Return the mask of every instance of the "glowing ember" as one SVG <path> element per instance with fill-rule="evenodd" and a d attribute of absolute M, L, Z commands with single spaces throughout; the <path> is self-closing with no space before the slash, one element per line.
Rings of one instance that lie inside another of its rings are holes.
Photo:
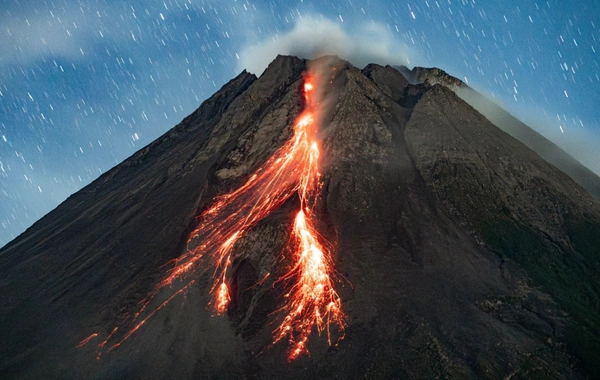
<path fill-rule="evenodd" d="M 98 333 L 93 333 L 88 337 L 81 341 L 77 346 L 78 347 L 80 347 L 88 343 L 89 343 L 89 341 L 97 337 L 98 337 Z"/>
<path fill-rule="evenodd" d="M 224 279 L 219 288 L 219 291 L 217 297 L 217 303 L 216 307 L 218 312 L 221 313 L 225 312 L 227 308 L 227 306 L 230 300 L 228 287 L 227 286 Z"/>
<path fill-rule="evenodd" d="M 292 230 L 292 262 L 289 272 L 279 280 L 291 281 L 292 285 L 282 309 L 286 314 L 281 324 L 274 332 L 274 344 L 286 337 L 292 346 L 289 356 L 290 360 L 307 351 L 306 344 L 314 326 L 319 334 L 326 329 L 329 344 L 331 344 L 329 326 L 334 323 L 343 335 L 345 316 L 341 309 L 341 301 L 333 286 L 333 266 L 328 245 L 317 231 L 314 208 L 320 191 L 318 164 L 319 154 L 315 116 L 318 105 L 312 94 L 314 87 L 314 76 L 310 74 L 305 77 L 304 89 L 305 109 L 295 121 L 293 137 L 277 151 L 238 189 L 230 193 L 216 198 L 214 203 L 199 217 L 200 223 L 190 236 L 190 240 L 202 242 L 195 248 L 173 261 L 174 266 L 156 290 L 144 301 L 141 310 L 133 317 L 135 321 L 160 289 L 194 272 L 204 263 L 214 267 L 214 281 L 211 291 L 213 298 L 213 307 L 218 315 L 226 312 L 231 299 L 227 281 L 231 263 L 232 250 L 239 239 L 262 219 L 278 208 L 297 191 L 301 208 L 295 219 Z M 119 342 L 113 345 L 111 349 L 118 346 L 142 326 L 148 319 L 191 284 L 193 279 L 131 328 Z M 79 345 L 85 344 L 97 335 L 93 334 Z"/>

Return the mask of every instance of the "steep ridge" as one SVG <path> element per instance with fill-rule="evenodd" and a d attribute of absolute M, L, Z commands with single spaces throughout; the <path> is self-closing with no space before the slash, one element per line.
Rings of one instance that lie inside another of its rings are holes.
<path fill-rule="evenodd" d="M 597 276 L 600 272 L 599 249 L 600 238 L 598 202 L 555 167 L 541 159 L 547 153 L 563 165 L 569 164 L 572 170 L 566 174 L 580 173 L 581 182 L 593 190 L 599 178 L 554 145 L 518 121 L 510 120 L 503 127 L 517 126 L 515 130 L 504 131 L 526 140 L 521 142 L 512 139 L 465 103 L 456 101 L 456 97 L 448 88 L 462 97 L 467 90 L 473 100 L 476 93 L 461 82 L 438 69 L 415 68 L 412 72 L 415 78 L 435 84 L 421 99 L 415 107 L 405 133 L 418 169 L 430 189 L 449 214 L 471 233 L 477 241 L 499 255 L 504 265 L 507 259 L 512 260 L 529 274 L 533 285 L 540 286 L 551 294 L 572 318 L 567 320 L 564 333 L 579 357 L 585 357 L 590 371 L 596 371 L 593 358 L 600 350 L 598 313 L 600 285 Z M 390 68 L 379 68 L 391 77 L 398 74 Z M 384 74 L 380 74 L 379 82 L 389 83 Z M 541 157 L 525 148 L 523 144 L 533 148 Z M 504 111 L 505 119 L 515 119 Z M 484 109 L 493 110 L 487 104 Z M 598 193 L 591 192 L 597 198 Z"/>
<path fill-rule="evenodd" d="M 428 68 L 416 67 L 409 71 L 405 66 L 398 68 L 410 81 L 422 83 L 426 82 L 431 85 L 440 84 L 452 90 L 461 98 L 478 111 L 496 126 L 521 142 L 541 156 L 542 158 L 570 176 L 573 180 L 585 189 L 598 200 L 600 200 L 600 178 L 590 170 L 555 144 L 544 137 L 523 123 L 499 106 L 458 79 L 437 68 Z"/>
<path fill-rule="evenodd" d="M 419 378 L 428 377 L 495 378 L 500 376 L 574 378 L 593 373 L 598 344 L 600 204 L 567 176 L 485 119 L 446 87 L 425 83 L 413 85 L 396 69 L 369 64 L 363 71 L 330 56 L 310 63 L 321 67 L 330 79 L 324 85 L 327 106 L 321 117 L 323 195 L 319 200 L 320 232 L 335 242 L 334 264 L 342 279 L 336 283 L 348 321 L 344 338 L 332 346 L 314 332 L 309 343 L 310 354 L 288 363 L 285 344 L 270 344 L 287 284 L 277 281 L 288 261 L 281 254 L 288 239 L 288 230 L 298 199 L 290 199 L 281 209 L 252 228 L 236 247 L 231 278 L 232 301 L 226 316 L 217 316 L 207 307 L 211 273 L 198 273 L 195 285 L 160 311 L 122 345 L 96 359 L 98 342 L 77 348 L 79 341 L 96 331 L 102 340 L 140 308 L 137 304 L 162 277 L 160 266 L 186 250 L 187 234 L 195 227 L 195 216 L 209 205 L 214 196 L 234 189 L 290 137 L 292 124 L 302 107 L 301 84 L 307 61 L 280 55 L 259 78 L 243 72 L 168 133 L 72 197 L 0 251 L 0 333 L 0 376 L 4 378 L 283 378 Z M 178 284 L 157 296 L 160 303 L 177 291 Z"/>

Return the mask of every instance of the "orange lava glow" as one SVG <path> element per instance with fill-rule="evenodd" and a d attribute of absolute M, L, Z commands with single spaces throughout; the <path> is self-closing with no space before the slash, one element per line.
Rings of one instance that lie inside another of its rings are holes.
<path fill-rule="evenodd" d="M 98 333 L 94 333 L 92 334 L 80 342 L 77 346 L 78 347 L 82 347 L 82 346 L 87 344 L 91 340 L 97 337 L 98 337 Z"/>
<path fill-rule="evenodd" d="M 309 337 L 315 326 L 319 335 L 326 329 L 329 344 L 331 344 L 330 325 L 335 324 L 342 337 L 346 318 L 341 309 L 341 301 L 334 288 L 333 279 L 334 274 L 330 246 L 317 231 L 315 206 L 321 190 L 319 167 L 320 150 L 317 135 L 316 114 L 318 110 L 318 103 L 313 95 L 316 87 L 315 76 L 310 72 L 305 78 L 303 89 L 305 107 L 294 123 L 293 136 L 250 176 L 248 180 L 233 192 L 217 197 L 212 205 L 199 216 L 199 224 L 189 237 L 189 245 L 199 244 L 172 262 L 173 266 L 155 292 L 143 302 L 142 309 L 134 316 L 134 322 L 159 290 L 195 273 L 202 267 L 213 267 L 212 306 L 218 315 L 227 311 L 231 298 L 228 281 L 232 263 L 232 252 L 239 239 L 261 220 L 281 206 L 288 198 L 297 193 L 300 200 L 300 207 L 291 229 L 290 270 L 278 280 L 292 284 L 280 310 L 285 314 L 281 323 L 274 331 L 273 343 L 287 338 L 292 346 L 288 355 L 291 360 L 308 351 L 306 346 Z M 191 284 L 193 280 L 139 322 L 118 342 L 111 349 L 118 346 L 175 296 Z M 90 336 L 81 346 L 94 337 Z"/>
<path fill-rule="evenodd" d="M 345 316 L 341 309 L 341 301 L 333 286 L 331 257 L 326 247 L 319 242 L 319 235 L 313 224 L 312 219 L 308 217 L 311 213 L 310 209 L 301 209 L 295 219 L 293 229 L 295 265 L 285 277 L 296 277 L 297 281 L 287 296 L 288 301 L 284 308 L 287 314 L 280 326 L 275 331 L 274 343 L 287 337 L 292 345 L 289 355 L 290 361 L 307 351 L 306 344 L 309 336 L 315 325 L 319 334 L 325 329 L 327 329 L 328 342 L 331 346 L 331 337 L 329 326 L 334 322 L 343 333 Z"/>

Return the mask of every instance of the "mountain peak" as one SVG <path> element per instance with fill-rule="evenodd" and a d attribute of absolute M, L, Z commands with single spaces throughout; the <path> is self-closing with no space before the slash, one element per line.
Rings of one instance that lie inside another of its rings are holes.
<path fill-rule="evenodd" d="M 462 81 L 450 75 L 442 69 L 436 68 L 432 68 L 414 67 L 411 72 L 411 74 L 416 81 L 421 82 L 428 82 L 432 85 L 439 84 L 449 88 L 454 89 L 466 87 L 466 84 Z"/>
<path fill-rule="evenodd" d="M 485 118 L 448 88 L 463 83 L 438 69 L 413 69 L 411 78 L 404 70 L 371 64 L 361 70 L 334 56 L 310 61 L 290 56 L 278 56 L 259 78 L 243 71 L 170 131 L 73 196 L 0 251 L 0 334 L 0 376 L 8 378 L 182 378 L 213 377 L 342 378 L 363 377 L 396 378 L 534 376 L 576 378 L 595 373 L 600 334 L 598 314 L 600 253 L 600 204 L 572 179 Z M 304 231 L 322 246 L 310 256 L 314 268 L 329 264 L 332 272 L 320 271 L 306 286 L 294 254 L 299 214 L 312 218 Z M 298 289 L 307 289 L 308 298 L 325 288 L 331 302 L 323 309 L 288 303 Z M 331 326 L 318 318 L 334 309 L 343 313 Z M 222 304 L 214 304 L 215 289 L 227 296 Z M 221 236 L 230 237 L 217 249 L 213 243 Z M 279 325 L 304 332 L 290 335 Z M 265 203 L 270 212 L 256 213 Z"/>

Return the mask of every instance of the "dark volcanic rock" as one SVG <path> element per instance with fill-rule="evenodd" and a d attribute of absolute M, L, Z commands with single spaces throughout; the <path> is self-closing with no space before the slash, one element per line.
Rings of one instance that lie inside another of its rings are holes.
<path fill-rule="evenodd" d="M 457 78 L 450 75 L 442 69 L 436 68 L 415 67 L 411 70 L 404 66 L 400 66 L 396 69 L 403 74 L 411 83 L 426 83 L 431 86 L 437 84 L 444 86 L 456 91 L 456 89 L 468 87 L 465 83 Z"/>
<path fill-rule="evenodd" d="M 314 332 L 309 343 L 310 354 L 288 364 L 285 342 L 270 345 L 286 284 L 273 282 L 282 271 L 280 255 L 287 241 L 290 221 L 299 203 L 293 198 L 250 230 L 236 246 L 231 282 L 233 297 L 227 316 L 214 317 L 208 305 L 209 276 L 200 272 L 185 296 L 170 302 L 128 340 L 96 361 L 96 345 L 140 306 L 136 304 L 162 279 L 161 265 L 185 252 L 188 233 L 195 227 L 195 217 L 218 195 L 235 188 L 290 137 L 292 123 L 303 107 L 300 87 L 307 62 L 293 57 L 278 57 L 259 79 L 243 72 L 172 130 L 70 198 L 0 251 L 0 378 L 498 378 L 505 377 L 578 378 L 595 375 L 600 343 L 600 204 L 570 178 L 522 144 L 496 127 L 449 89 L 431 80 L 415 85 L 394 68 L 369 65 L 362 71 L 341 60 L 326 57 L 317 61 L 332 75 L 325 87 L 328 107 L 322 116 L 323 192 L 319 206 L 322 233 L 336 242 L 335 268 L 346 280 L 336 284 L 349 319 L 344 340 L 332 347 Z M 100 332 L 99 341 L 76 349 L 77 343 L 94 332 Z M 159 303 L 175 291 L 176 287 L 159 295 Z"/>
<path fill-rule="evenodd" d="M 569 176 L 598 200 L 600 200 L 600 178 L 579 162 L 556 145 L 514 117 L 509 113 L 458 79 L 437 68 L 428 68 L 416 67 L 410 70 L 403 66 L 398 68 L 411 82 L 432 84 L 440 84 L 450 89 L 494 124 L 505 132 L 519 140 L 547 161 L 558 168 Z"/>

